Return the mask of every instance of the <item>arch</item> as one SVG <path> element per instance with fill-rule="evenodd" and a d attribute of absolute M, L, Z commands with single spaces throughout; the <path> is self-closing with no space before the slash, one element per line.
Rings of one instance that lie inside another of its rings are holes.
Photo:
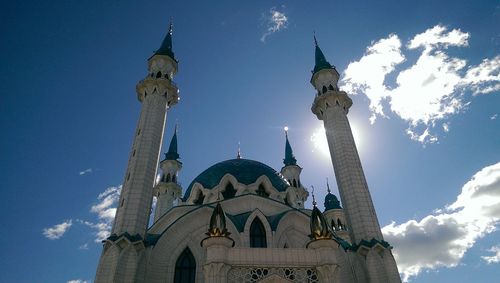
<path fill-rule="evenodd" d="M 170 182 L 171 178 L 171 176 L 169 172 L 166 176 L 166 182 Z"/>
<path fill-rule="evenodd" d="M 182 253 L 179 256 L 176 262 L 175 266 L 174 283 L 194 283 L 196 274 L 196 262 L 194 257 L 189 247 L 186 247 Z"/>
<path fill-rule="evenodd" d="M 273 235 L 274 239 L 274 246 L 279 247 L 283 247 L 285 242 L 289 248 L 304 248 L 307 243 L 310 239 L 307 235 L 310 234 L 309 224 L 310 220 L 310 217 L 298 210 L 290 210 L 284 214 L 279 222 Z"/>
<path fill-rule="evenodd" d="M 267 244 L 266 233 L 264 226 L 258 217 L 255 217 L 250 226 L 250 247 L 253 248 L 267 248 Z"/>
<path fill-rule="evenodd" d="M 297 187 L 297 182 L 294 178 L 293 181 L 293 187 Z"/>
<path fill-rule="evenodd" d="M 161 72 L 157 72 L 156 77 L 157 78 L 161 78 L 162 75 Z"/>
<path fill-rule="evenodd" d="M 269 193 L 267 193 L 263 185 L 261 183 L 256 191 L 257 195 L 265 197 L 269 197 Z"/>
<path fill-rule="evenodd" d="M 250 237 L 251 225 L 257 217 L 263 226 L 265 231 L 266 239 L 267 246 L 269 247 L 273 246 L 273 239 L 272 235 L 273 235 L 271 227 L 266 217 L 259 209 L 255 209 L 249 216 L 245 224 L 243 232 L 240 239 L 241 241 L 241 245 L 243 246 L 250 247 Z"/>
<path fill-rule="evenodd" d="M 344 230 L 344 226 L 341 221 L 339 217 L 337 220 L 337 225 L 339 230 Z"/>
<path fill-rule="evenodd" d="M 333 86 L 330 84 L 328 88 L 330 90 L 334 90 Z"/>
<path fill-rule="evenodd" d="M 224 191 L 222 191 L 222 196 L 223 194 L 224 199 L 228 199 L 234 197 L 236 193 L 236 191 L 234 187 L 231 183 L 228 183 L 225 187 Z"/>
<path fill-rule="evenodd" d="M 327 87 L 325 86 L 322 87 L 322 92 L 325 93 L 327 92 Z"/>
<path fill-rule="evenodd" d="M 172 182 L 176 183 L 176 176 L 174 173 L 172 176 Z"/>

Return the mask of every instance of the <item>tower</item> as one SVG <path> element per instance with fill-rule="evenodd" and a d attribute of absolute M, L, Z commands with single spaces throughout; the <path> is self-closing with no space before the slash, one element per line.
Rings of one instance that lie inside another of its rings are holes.
<path fill-rule="evenodd" d="M 302 186 L 300 179 L 300 175 L 302 168 L 297 165 L 297 161 L 294 155 L 293 156 L 293 151 L 288 138 L 288 127 L 285 127 L 285 157 L 283 160 L 284 165 L 281 169 L 281 175 L 287 180 L 291 187 L 288 192 L 286 198 L 289 204 L 297 208 L 304 208 L 304 203 L 307 198 L 308 193 Z"/>
<path fill-rule="evenodd" d="M 339 90 L 337 83 L 340 76 L 335 67 L 330 64 L 326 59 L 317 42 L 315 37 L 315 64 L 310 82 L 317 92 L 311 109 L 318 119 L 323 120 L 331 158 L 341 199 L 343 204 L 350 237 L 353 245 L 363 259 L 367 274 L 370 282 L 401 282 L 393 256 L 388 243 L 384 241 L 360 160 L 347 116 L 349 109 L 352 105 L 352 101 L 346 92 Z"/>
<path fill-rule="evenodd" d="M 95 282 L 134 282 L 140 280 L 145 267 L 138 266 L 145 254 L 146 232 L 149 220 L 153 196 L 153 191 L 168 109 L 178 102 L 178 89 L 172 80 L 177 71 L 177 63 L 172 48 L 172 24 L 170 24 L 169 30 L 159 49 L 148 60 L 148 75 L 138 83 L 136 88 L 138 100 L 142 103 L 140 115 L 133 142 L 111 235 L 105 241 L 96 276 Z"/>
<path fill-rule="evenodd" d="M 168 151 L 165 155 L 165 159 L 160 162 L 160 167 L 162 171 L 161 179 L 155 187 L 154 194 L 157 198 L 156 208 L 154 218 L 155 222 L 173 206 L 174 201 L 179 199 L 181 197 L 182 189 L 177 181 L 178 172 L 182 169 L 182 163 L 178 160 L 180 156 L 177 151 L 177 127 L 176 127 L 170 143 Z"/>

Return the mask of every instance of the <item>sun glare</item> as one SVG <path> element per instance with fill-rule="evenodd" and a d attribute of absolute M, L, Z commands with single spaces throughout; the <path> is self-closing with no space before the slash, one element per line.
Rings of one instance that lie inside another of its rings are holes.
<path fill-rule="evenodd" d="M 312 135 L 310 139 L 313 145 L 313 151 L 318 152 L 322 155 L 326 157 L 330 157 L 330 153 L 326 136 L 325 130 L 323 126 L 321 126 L 315 130 Z M 351 128 L 356 145 L 358 152 L 362 146 L 361 134 L 360 133 L 355 125 L 351 123 Z"/>

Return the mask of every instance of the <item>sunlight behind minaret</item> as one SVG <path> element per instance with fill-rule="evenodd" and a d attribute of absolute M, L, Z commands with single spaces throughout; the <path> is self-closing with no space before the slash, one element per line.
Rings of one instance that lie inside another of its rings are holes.
<path fill-rule="evenodd" d="M 321 126 L 315 130 L 311 135 L 310 139 L 313 145 L 313 151 L 318 152 L 325 157 L 330 158 L 330 153 L 326 136 L 324 127 Z M 362 146 L 361 134 L 355 124 L 351 123 L 350 125 L 357 149 L 360 150 Z"/>

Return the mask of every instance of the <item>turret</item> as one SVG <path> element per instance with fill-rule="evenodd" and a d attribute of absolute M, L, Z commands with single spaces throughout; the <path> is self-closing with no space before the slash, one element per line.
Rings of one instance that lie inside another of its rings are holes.
<path fill-rule="evenodd" d="M 170 143 L 168 152 L 165 154 L 165 158 L 160 162 L 160 166 L 162 173 L 160 180 L 155 187 L 154 193 L 157 198 L 157 201 L 154 219 L 156 221 L 171 208 L 173 207 L 174 203 L 180 199 L 182 193 L 182 189 L 177 180 L 179 171 L 182 169 L 182 163 L 178 160 L 180 157 L 177 151 L 177 126 L 176 126 Z"/>
<path fill-rule="evenodd" d="M 333 231 L 341 238 L 349 242 L 351 242 L 348 231 L 347 223 L 343 209 L 341 206 L 340 202 L 336 196 L 332 194 L 329 186 L 328 179 L 327 182 L 327 194 L 325 197 L 324 206 L 325 208 L 324 215 L 327 221 L 330 225 Z"/>
<path fill-rule="evenodd" d="M 301 167 L 297 165 L 297 161 L 293 153 L 293 151 L 288 138 L 288 127 L 285 127 L 285 157 L 283 160 L 284 165 L 281 169 L 281 174 L 289 183 L 290 187 L 287 191 L 286 202 L 290 205 L 297 208 L 303 208 L 308 195 L 308 192 L 303 187 L 300 180 L 300 176 L 302 169 Z"/>

